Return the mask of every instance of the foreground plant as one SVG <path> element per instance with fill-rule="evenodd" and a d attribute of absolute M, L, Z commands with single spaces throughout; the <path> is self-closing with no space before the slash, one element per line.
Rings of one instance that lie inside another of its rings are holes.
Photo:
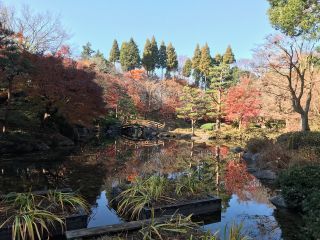
<path fill-rule="evenodd" d="M 166 178 L 158 176 L 152 176 L 146 179 L 137 178 L 134 184 L 133 184 L 127 189 L 123 191 L 117 196 L 115 200 L 119 201 L 117 208 L 117 211 L 122 215 L 126 215 L 129 211 L 131 214 L 131 219 L 139 216 L 143 207 L 149 205 L 153 202 L 160 201 L 173 201 L 175 200 L 166 196 L 166 186 L 168 185 L 168 181 Z"/>
<path fill-rule="evenodd" d="M 80 209 L 82 209 L 87 212 L 89 208 L 89 206 L 87 202 L 82 196 L 74 194 L 74 193 L 67 192 L 67 193 L 56 191 L 51 191 L 51 189 L 48 193 L 47 197 L 48 201 L 52 204 L 52 207 L 56 208 L 60 208 L 63 212 L 72 210 L 76 211 Z"/>
<path fill-rule="evenodd" d="M 224 239 L 227 240 L 249 240 L 250 238 L 244 235 L 243 232 L 243 223 L 241 223 L 238 225 L 234 223 L 233 222 L 231 226 L 228 231 L 228 225 L 225 226 L 224 233 Z"/>
<path fill-rule="evenodd" d="M 0 214 L 0 219 L 6 219 L 0 224 L 0 228 L 12 228 L 12 240 L 27 240 L 45 239 L 45 238 L 49 239 L 51 230 L 59 226 L 63 229 L 65 228 L 65 219 L 67 212 L 77 211 L 80 207 L 86 211 L 88 210 L 88 205 L 84 199 L 71 193 L 63 193 L 55 191 L 49 191 L 48 195 L 39 195 L 31 193 L 11 193 L 6 196 L 0 204 L 0 208 L 4 210 Z"/>
<path fill-rule="evenodd" d="M 166 237 L 175 236 L 186 236 L 190 235 L 190 237 L 193 236 L 193 233 L 197 233 L 201 230 L 199 230 L 200 226 L 196 223 L 192 222 L 191 217 L 191 215 L 185 217 L 181 215 L 173 215 L 169 220 L 163 223 L 157 223 L 153 217 L 152 220 L 150 224 L 140 230 L 139 232 L 142 236 L 143 240 L 147 240 L 160 239 L 160 240 L 167 239 Z"/>

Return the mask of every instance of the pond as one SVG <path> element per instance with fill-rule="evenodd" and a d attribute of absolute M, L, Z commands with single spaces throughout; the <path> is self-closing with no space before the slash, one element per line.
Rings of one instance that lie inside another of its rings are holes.
<path fill-rule="evenodd" d="M 138 176 L 143 176 L 155 174 L 173 178 L 190 168 L 212 177 L 212 183 L 216 190 L 214 194 L 222 198 L 222 212 L 203 219 L 205 223 L 204 228 L 214 233 L 218 231 L 223 233 L 226 226 L 230 226 L 234 223 L 243 224 L 243 229 L 245 233 L 254 239 L 298 239 L 299 219 L 294 213 L 276 210 L 268 199 L 274 193 L 272 187 L 262 183 L 246 171 L 245 163 L 239 160 L 240 156 L 229 152 L 229 147 L 223 144 L 211 142 L 203 143 L 170 140 L 162 141 L 141 141 L 137 142 L 122 138 L 107 141 L 104 146 L 94 147 L 81 147 L 77 150 L 56 152 L 44 156 L 37 154 L 21 157 L 0 157 L 0 193 L 17 192 L 64 188 L 69 187 L 80 192 L 88 201 L 91 205 L 91 213 L 87 227 L 93 227 L 118 223 L 124 221 L 109 204 L 112 189 L 122 183 L 132 182 Z"/>

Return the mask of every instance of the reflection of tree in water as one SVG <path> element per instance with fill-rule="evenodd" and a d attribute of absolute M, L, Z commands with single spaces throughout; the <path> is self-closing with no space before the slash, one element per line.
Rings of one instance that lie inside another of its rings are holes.
<path fill-rule="evenodd" d="M 236 160 L 231 160 L 233 161 L 229 161 L 226 165 L 225 182 L 226 191 L 230 194 L 234 193 L 238 195 L 239 199 L 245 201 L 250 199 L 252 192 L 254 192 L 257 186 L 257 183 L 252 175 L 247 172 L 246 166 L 245 164 L 241 162 Z"/>
<path fill-rule="evenodd" d="M 261 184 L 261 182 L 252 175 L 248 173 L 246 165 L 244 162 L 237 160 L 230 160 L 226 165 L 226 171 L 224 179 L 225 181 L 225 186 L 227 193 L 232 194 L 236 194 L 241 201 L 255 200 L 256 202 L 263 203 L 270 205 L 269 199 L 271 190 L 269 190 Z"/>
<path fill-rule="evenodd" d="M 22 192 L 62 188 L 69 187 L 73 190 L 79 190 L 80 192 L 90 203 L 95 202 L 96 197 L 99 193 L 105 174 L 103 169 L 100 163 L 96 161 L 95 156 L 92 151 L 82 151 L 80 155 L 67 157 L 69 156 L 62 157 L 62 161 L 57 161 L 54 159 L 50 159 L 46 162 L 42 161 L 27 161 L 15 162 L 15 164 L 10 163 L 1 165 L 0 169 L 4 169 L 0 173 L 0 178 L 1 192 L 5 194 L 9 192 Z"/>

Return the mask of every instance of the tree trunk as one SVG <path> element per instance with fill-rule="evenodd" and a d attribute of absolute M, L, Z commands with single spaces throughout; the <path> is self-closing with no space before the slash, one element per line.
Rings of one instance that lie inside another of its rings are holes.
<path fill-rule="evenodd" d="M 309 113 L 305 113 L 300 115 L 301 117 L 301 131 L 306 132 L 306 131 L 310 131 L 309 123 L 308 114 Z"/>
<path fill-rule="evenodd" d="M 7 103 L 4 116 L 4 121 L 2 131 L 4 133 L 6 133 L 8 129 L 8 121 L 9 113 L 11 105 L 12 91 L 12 79 L 10 78 L 9 77 L 8 82 L 9 84 L 7 92 Z"/>
<path fill-rule="evenodd" d="M 237 129 L 241 130 L 242 126 L 242 119 L 240 119 L 239 122 L 239 128 Z"/>
<path fill-rule="evenodd" d="M 195 136 L 194 131 L 194 124 L 195 122 L 192 118 L 191 122 L 192 132 L 192 136 Z"/>
<path fill-rule="evenodd" d="M 221 96 L 222 94 L 220 89 L 218 92 L 218 106 L 217 113 L 218 111 L 216 122 L 216 130 L 220 130 L 221 126 Z"/>
<path fill-rule="evenodd" d="M 117 104 L 115 109 L 116 117 L 117 119 L 118 117 L 118 106 Z"/>

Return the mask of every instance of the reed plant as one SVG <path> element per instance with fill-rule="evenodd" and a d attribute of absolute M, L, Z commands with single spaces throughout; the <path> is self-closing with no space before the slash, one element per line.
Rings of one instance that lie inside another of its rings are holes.
<path fill-rule="evenodd" d="M 11 193 L 5 196 L 5 197 L 0 203 L 0 209 L 4 209 L 0 214 L 0 228 L 12 228 L 12 240 L 32 240 L 49 239 L 51 230 L 58 226 L 60 226 L 63 230 L 65 226 L 66 209 L 75 210 L 82 208 L 88 211 L 88 205 L 82 197 L 68 193 L 63 193 L 55 191 L 49 191 L 47 195 L 38 195 L 30 192 L 26 193 Z"/>

